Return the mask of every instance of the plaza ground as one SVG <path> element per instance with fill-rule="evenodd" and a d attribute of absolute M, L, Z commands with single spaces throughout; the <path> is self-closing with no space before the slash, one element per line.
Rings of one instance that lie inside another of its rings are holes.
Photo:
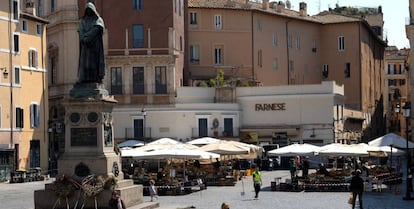
<path fill-rule="evenodd" d="M 188 208 L 192 206 L 198 209 L 219 209 L 222 202 L 228 202 L 231 209 L 265 209 L 269 208 L 278 209 L 348 209 L 352 207 L 347 202 L 349 192 L 289 192 L 271 191 L 269 183 L 277 177 L 281 177 L 283 182 L 289 175 L 288 171 L 284 170 L 277 171 L 263 171 L 263 188 L 259 195 L 259 199 L 254 199 L 254 194 L 251 176 L 248 176 L 234 186 L 210 186 L 205 190 L 186 195 L 176 196 L 161 196 L 156 200 L 160 205 L 160 209 L 165 209 Z M 48 181 L 44 181 L 12 184 L 6 183 L 0 183 L 0 201 L 1 203 L 0 208 L 15 209 L 34 209 L 33 191 L 44 188 L 44 184 L 53 180 Z M 392 190 L 386 189 L 381 193 L 373 192 L 368 192 L 364 193 L 364 209 L 413 209 L 414 201 L 406 201 L 402 200 L 405 193 L 405 184 L 404 184 L 396 185 Z M 400 188 L 402 193 L 398 194 L 395 193 L 395 188 Z M 150 201 L 150 197 L 144 196 L 146 202 Z M 243 189 L 244 184 L 244 195 L 242 195 Z"/>

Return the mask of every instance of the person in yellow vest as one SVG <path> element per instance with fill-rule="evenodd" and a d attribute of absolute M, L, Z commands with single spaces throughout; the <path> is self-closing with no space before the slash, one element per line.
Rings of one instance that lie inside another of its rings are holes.
<path fill-rule="evenodd" d="M 254 164 L 253 163 L 252 167 L 255 171 L 252 173 L 254 186 L 255 194 L 255 198 L 258 198 L 258 195 L 260 191 L 262 183 L 262 179 L 261 172 L 260 172 L 258 167 Z"/>

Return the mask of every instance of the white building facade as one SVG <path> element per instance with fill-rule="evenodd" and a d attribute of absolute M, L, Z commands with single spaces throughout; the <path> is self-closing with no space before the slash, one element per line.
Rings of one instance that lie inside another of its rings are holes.
<path fill-rule="evenodd" d="M 228 87 L 218 88 L 188 87 L 178 88 L 175 104 L 170 106 L 127 108 L 114 109 L 115 138 L 119 141 L 126 139 L 142 139 L 146 141 L 166 137 L 185 142 L 195 138 L 206 136 L 244 141 L 252 143 L 276 144 L 285 145 L 293 143 L 310 143 L 320 145 L 340 141 L 343 131 L 344 111 L 344 87 L 337 85 L 333 82 L 323 82 L 317 85 L 309 85 L 262 87 L 242 87 L 232 88 Z"/>

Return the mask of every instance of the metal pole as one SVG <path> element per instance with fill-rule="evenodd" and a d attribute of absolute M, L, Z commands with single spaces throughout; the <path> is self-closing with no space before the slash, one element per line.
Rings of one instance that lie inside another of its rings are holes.
<path fill-rule="evenodd" d="M 406 115 L 406 159 L 407 157 L 406 162 L 406 193 L 404 198 L 402 199 L 405 200 L 414 200 L 413 196 L 412 198 L 411 196 L 412 178 L 411 169 L 410 170 L 411 164 L 411 159 L 409 151 L 409 132 L 408 125 L 410 116 L 408 115 Z M 410 175 L 411 177 L 409 177 Z"/>

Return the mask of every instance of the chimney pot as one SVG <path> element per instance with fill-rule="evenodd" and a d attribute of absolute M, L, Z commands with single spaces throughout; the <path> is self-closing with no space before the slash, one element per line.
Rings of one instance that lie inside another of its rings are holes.
<path fill-rule="evenodd" d="M 304 2 L 300 2 L 299 5 L 300 11 L 299 9 L 300 16 L 307 16 L 307 4 Z"/>

